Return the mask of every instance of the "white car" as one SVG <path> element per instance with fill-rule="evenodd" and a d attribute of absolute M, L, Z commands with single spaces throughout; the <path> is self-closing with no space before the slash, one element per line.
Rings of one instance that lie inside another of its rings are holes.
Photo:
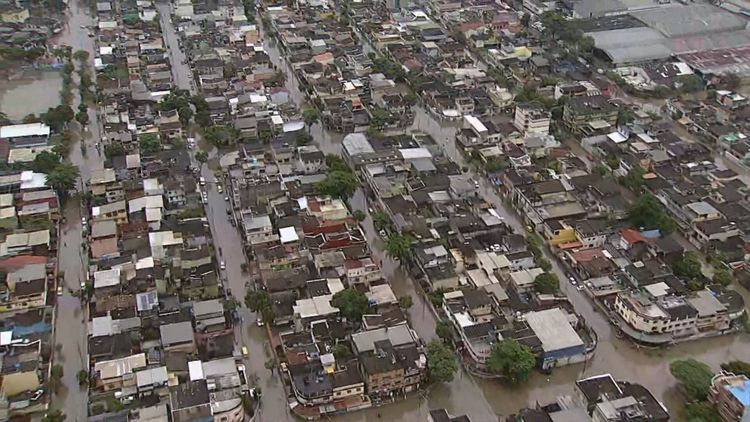
<path fill-rule="evenodd" d="M 221 261 L 220 264 L 220 268 L 221 270 L 225 270 L 226 269 L 226 265 L 224 261 Z"/>
<path fill-rule="evenodd" d="M 86 217 L 82 217 L 81 220 L 81 225 L 85 227 L 87 224 L 87 219 Z"/>

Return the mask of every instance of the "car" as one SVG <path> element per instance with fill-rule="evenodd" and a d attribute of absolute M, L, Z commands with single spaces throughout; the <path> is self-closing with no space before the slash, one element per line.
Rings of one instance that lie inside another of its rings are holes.
<path fill-rule="evenodd" d="M 60 283 L 60 285 L 58 285 L 57 290 L 57 294 L 58 296 L 62 296 L 63 294 L 63 287 Z"/>
<path fill-rule="evenodd" d="M 225 196 L 224 199 L 225 201 L 229 201 L 229 197 L 227 196 Z"/>
<path fill-rule="evenodd" d="M 258 318 L 256 320 L 256 324 L 259 328 L 260 327 L 264 326 L 264 322 L 262 316 L 258 316 Z"/>
<path fill-rule="evenodd" d="M 41 398 L 44 393 L 44 391 L 43 389 L 39 389 L 35 391 L 33 395 L 30 399 L 30 401 L 36 401 L 40 398 Z"/>
<path fill-rule="evenodd" d="M 206 181 L 205 177 L 201 176 L 199 179 L 199 182 L 201 186 L 205 186 L 206 185 Z"/>
<path fill-rule="evenodd" d="M 217 189 L 218 193 L 222 193 L 223 192 L 223 188 L 222 185 L 218 184 L 217 185 Z"/>
<path fill-rule="evenodd" d="M 82 217 L 81 220 L 81 224 L 82 226 L 86 226 L 87 224 L 87 219 L 86 217 Z"/>
<path fill-rule="evenodd" d="M 221 270 L 225 270 L 226 269 L 226 265 L 224 261 L 221 261 L 220 264 L 220 268 Z"/>
<path fill-rule="evenodd" d="M 249 356 L 249 351 L 247 347 L 248 346 L 242 346 L 242 349 L 241 347 L 243 357 L 246 358 Z"/>

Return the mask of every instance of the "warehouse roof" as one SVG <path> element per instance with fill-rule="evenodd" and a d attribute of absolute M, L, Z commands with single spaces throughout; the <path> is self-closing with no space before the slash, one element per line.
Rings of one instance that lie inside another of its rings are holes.
<path fill-rule="evenodd" d="M 526 313 L 525 318 L 528 324 L 542 343 L 543 351 L 550 352 L 584 345 L 582 340 L 568 321 L 568 316 L 561 308 L 553 308 L 541 311 Z"/>

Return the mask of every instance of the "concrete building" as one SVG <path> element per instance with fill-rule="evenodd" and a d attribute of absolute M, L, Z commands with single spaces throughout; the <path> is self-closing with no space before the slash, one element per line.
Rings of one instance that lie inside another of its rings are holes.
<path fill-rule="evenodd" d="M 586 345 L 572 326 L 578 322 L 577 317 L 566 312 L 559 308 L 553 308 L 542 311 L 528 312 L 524 317 L 529 326 L 542 344 L 541 368 L 546 369 L 582 362 L 586 359 Z"/>
<path fill-rule="evenodd" d="M 513 124 L 522 134 L 524 136 L 531 134 L 540 134 L 545 135 L 549 134 L 551 113 L 539 107 L 531 105 L 517 105 L 515 111 L 514 120 Z"/>
<path fill-rule="evenodd" d="M 735 375 L 731 373 L 721 372 L 713 377 L 709 394 L 709 400 L 716 408 L 723 422 L 746 422 L 750 421 L 750 380 L 744 375 Z"/>

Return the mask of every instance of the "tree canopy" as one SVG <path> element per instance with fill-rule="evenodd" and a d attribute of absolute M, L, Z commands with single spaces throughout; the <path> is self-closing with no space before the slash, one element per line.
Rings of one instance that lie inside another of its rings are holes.
<path fill-rule="evenodd" d="M 747 362 L 738 360 L 734 360 L 721 364 L 721 369 L 725 371 L 730 372 L 736 375 L 744 375 L 750 378 L 750 362 Z"/>
<path fill-rule="evenodd" d="M 687 404 L 684 411 L 685 417 L 685 422 L 722 422 L 722 419 L 712 404 L 706 401 L 696 402 Z"/>
<path fill-rule="evenodd" d="M 426 353 L 427 357 L 427 364 L 428 376 L 430 380 L 438 382 L 449 382 L 453 380 L 455 374 L 458 369 L 458 364 L 454 352 L 450 349 L 442 342 L 438 340 L 433 340 L 428 344 Z"/>
<path fill-rule="evenodd" d="M 547 272 L 542 272 L 544 273 L 538 275 L 534 280 L 534 287 L 536 291 L 542 294 L 551 294 L 556 292 L 559 288 L 559 280 L 556 274 Z"/>
<path fill-rule="evenodd" d="M 269 324 L 273 323 L 275 316 L 269 294 L 265 291 L 261 290 L 248 290 L 245 297 L 245 304 L 251 311 L 260 313 L 264 321 Z"/>
<path fill-rule="evenodd" d="M 68 160 L 57 165 L 52 171 L 47 174 L 46 184 L 57 191 L 58 195 L 63 198 L 67 196 L 68 192 L 76 186 L 76 182 L 79 175 L 79 169 Z"/>
<path fill-rule="evenodd" d="M 351 173 L 352 171 L 346 163 L 340 156 L 333 154 L 329 154 L 325 156 L 326 160 L 326 164 L 328 171 L 342 171 Z"/>
<path fill-rule="evenodd" d="M 714 271 L 713 282 L 726 286 L 730 285 L 735 279 L 731 272 L 723 267 Z"/>
<path fill-rule="evenodd" d="M 536 364 L 536 357 L 529 347 L 523 345 L 512 339 L 505 339 L 495 343 L 487 363 L 488 369 L 495 374 L 503 375 L 510 383 L 517 384 L 526 380 L 530 375 Z"/>
<path fill-rule="evenodd" d="M 437 322 L 435 332 L 437 336 L 445 342 L 450 342 L 453 337 L 453 329 L 451 324 L 449 321 L 441 320 Z"/>
<path fill-rule="evenodd" d="M 387 254 L 403 263 L 408 262 L 412 255 L 412 248 L 411 250 L 412 241 L 411 237 L 401 234 L 394 234 L 387 239 L 385 247 L 385 250 Z"/>
<path fill-rule="evenodd" d="M 628 214 L 628 218 L 631 224 L 637 228 L 642 228 L 646 230 L 658 229 L 664 234 L 673 232 L 676 228 L 676 224 L 666 212 L 664 206 L 652 195 L 646 194 L 639 197 L 630 208 Z"/>
<path fill-rule="evenodd" d="M 314 107 L 305 107 L 302 114 L 303 116 L 303 120 L 309 131 L 313 125 L 320 121 L 321 115 L 318 109 Z"/>
<path fill-rule="evenodd" d="M 139 146 L 141 151 L 145 153 L 153 153 L 157 152 L 161 150 L 161 143 L 159 140 L 158 135 L 152 134 L 145 134 L 139 137 Z"/>
<path fill-rule="evenodd" d="M 42 151 L 35 157 L 32 166 L 33 171 L 46 174 L 50 173 L 53 169 L 59 165 L 61 159 L 59 155 L 51 151 Z"/>
<path fill-rule="evenodd" d="M 366 295 L 360 291 L 354 288 L 347 288 L 335 294 L 331 301 L 331 305 L 338 308 L 342 316 L 353 322 L 357 322 L 361 321 L 362 317 L 369 309 L 369 301 Z"/>
<path fill-rule="evenodd" d="M 672 265 L 672 269 L 675 275 L 691 279 L 702 277 L 700 255 L 694 251 L 687 251 L 677 260 Z"/>
<path fill-rule="evenodd" d="M 353 173 L 337 170 L 329 171 L 326 178 L 318 184 L 318 191 L 322 194 L 329 195 L 332 197 L 346 200 L 352 196 L 359 185 L 359 181 Z"/>
<path fill-rule="evenodd" d="M 53 131 L 58 132 L 64 128 L 66 124 L 73 120 L 75 116 L 74 110 L 68 104 L 61 104 L 56 107 L 48 109 L 48 111 L 41 114 L 41 120 L 53 130 Z"/>
<path fill-rule="evenodd" d="M 125 155 L 125 149 L 121 143 L 117 142 L 118 143 L 113 143 L 107 144 L 104 148 L 104 153 L 107 158 L 111 158 L 117 156 Z"/>
<path fill-rule="evenodd" d="M 706 400 L 710 387 L 713 374 L 710 368 L 706 364 L 691 358 L 684 360 L 677 360 L 670 363 L 670 371 L 673 376 L 680 384 L 684 392 L 688 395 L 690 399 L 697 400 Z"/>

